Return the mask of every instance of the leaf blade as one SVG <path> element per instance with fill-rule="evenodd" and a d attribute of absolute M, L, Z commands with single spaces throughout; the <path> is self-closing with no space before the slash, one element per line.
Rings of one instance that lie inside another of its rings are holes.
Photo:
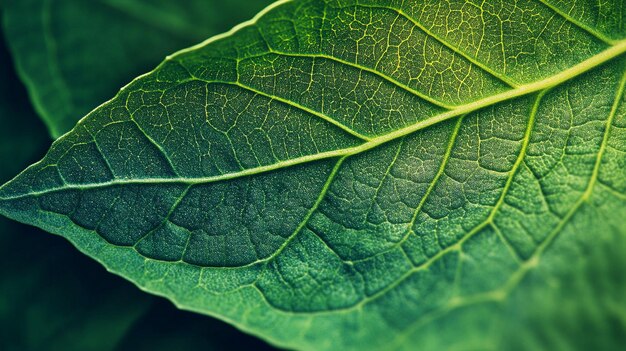
<path fill-rule="evenodd" d="M 339 103 L 326 111 L 323 102 L 316 106 L 329 119 L 341 117 L 341 124 L 367 137 L 363 140 L 298 108 L 294 113 L 281 100 L 291 99 L 310 109 L 315 106 L 290 81 L 311 77 L 307 89 L 349 87 L 345 92 L 357 92 L 355 81 L 342 82 L 347 73 L 321 62 L 331 77 L 338 77 L 333 86 L 316 75 L 316 63 L 286 75 L 277 68 L 290 69 L 278 55 L 252 62 L 245 78 L 238 70 L 241 60 L 227 61 L 233 55 L 258 57 L 259 47 L 252 47 L 261 32 L 248 23 L 229 34 L 171 57 L 153 73 L 134 82 L 114 100 L 86 118 L 70 135 L 56 143 L 44 166 L 60 163 L 54 153 L 71 154 L 73 146 L 106 129 L 108 122 L 123 123 L 135 114 L 145 120 L 133 121 L 149 140 L 125 147 L 123 130 L 109 135 L 119 150 L 112 153 L 108 144 L 101 153 L 131 161 L 134 167 L 126 170 L 123 162 L 109 160 L 110 174 L 97 182 L 148 180 L 147 184 L 128 184 L 118 193 L 109 196 L 123 202 L 121 209 L 95 210 L 106 220 L 88 223 L 73 211 L 102 197 L 66 191 L 55 198 L 42 193 L 38 203 L 19 187 L 34 185 L 27 175 L 0 190 L 3 194 L 22 193 L 10 206 L 25 209 L 28 220 L 68 235 L 79 247 L 144 288 L 177 301 L 183 307 L 229 319 L 235 324 L 283 346 L 317 349 L 336 347 L 327 340 L 331 335 L 342 348 L 412 347 L 423 341 L 426 348 L 467 341 L 476 347 L 486 347 L 484 334 L 468 325 L 457 335 L 443 331 L 431 340 L 422 331 L 447 320 L 443 329 L 459 326 L 448 317 L 471 309 L 464 319 L 483 322 L 505 317 L 518 288 L 508 291 L 531 272 L 550 270 L 538 260 L 560 232 L 568 234 L 569 242 L 584 241 L 570 225 L 570 219 L 579 223 L 578 208 L 594 208 L 588 202 L 597 201 L 621 212 L 624 203 L 591 194 L 597 177 L 607 177 L 618 183 L 621 175 L 609 176 L 602 156 L 608 151 L 617 165 L 623 160 L 620 141 L 612 136 L 612 126 L 622 120 L 624 40 L 598 52 L 583 51 L 570 66 L 558 61 L 535 76 L 541 78 L 504 91 L 490 90 L 487 95 L 445 112 L 421 97 L 416 111 L 407 106 L 398 119 L 385 119 L 385 115 L 355 114 Z M 155 98 L 141 94 L 172 85 L 177 89 L 173 96 L 161 95 L 161 102 L 191 96 L 174 115 L 186 121 L 188 136 L 170 141 L 163 112 L 152 123 L 145 102 Z M 193 163 L 207 136 L 189 115 L 217 130 L 239 132 L 239 143 L 227 138 L 219 144 L 230 146 L 207 169 L 195 168 Z M 256 20 L 270 27 L 299 11 L 318 11 L 319 2 L 279 2 Z M 269 91 L 262 97 L 223 87 L 235 75 Z M 367 107 L 387 80 L 363 88 L 372 99 L 355 100 Z M 262 121 L 277 129 L 265 129 L 269 144 L 251 137 Z M 120 101 L 130 111 L 126 119 L 110 119 Z M 622 227 L 607 227 L 604 241 L 624 232 Z M 197 144 L 182 149 L 193 155 L 171 156 L 190 139 Z M 65 182 L 85 185 L 90 183 L 67 172 Z M 206 110 L 214 100 L 233 111 Z M 354 81 L 377 79 L 365 69 Z M 312 124 L 325 138 L 298 139 L 310 136 Z M 219 96 L 236 97 L 245 104 L 231 105 Z M 504 343 L 493 330 L 486 342 Z M 407 100 L 382 101 L 402 109 Z M 128 206 L 141 221 L 129 222 Z M 31 211 L 41 205 L 58 214 Z M 152 240 L 142 249 L 134 245 L 144 238 Z M 598 46 L 597 38 L 585 37 L 582 30 L 576 33 Z M 216 84 L 217 94 L 210 95 L 209 84 Z M 272 77 L 278 84 L 264 84 L 266 77 Z M 41 189 L 51 189 L 51 175 Z M 288 168 L 271 168 L 289 160 Z M 140 136 L 135 130 L 129 139 L 136 142 Z M 297 45 L 284 39 L 281 46 Z M 188 107 L 201 101 L 199 110 Z M 72 154 L 84 157 L 90 150 Z M 55 180 L 61 190 L 70 188 Z M 275 122 L 291 123 L 287 129 Z M 375 115 L 379 124 L 370 125 Z"/>

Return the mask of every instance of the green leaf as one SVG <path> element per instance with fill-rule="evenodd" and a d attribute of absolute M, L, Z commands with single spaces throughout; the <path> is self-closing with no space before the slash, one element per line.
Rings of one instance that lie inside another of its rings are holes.
<path fill-rule="evenodd" d="M 565 3 L 533 0 L 489 3 L 295 0 L 277 2 L 254 19 L 232 31 L 169 57 L 156 70 L 133 81 L 112 100 L 90 113 L 72 131 L 54 143 L 46 157 L 0 189 L 0 211 L 10 217 L 65 236 L 81 250 L 145 290 L 169 298 L 182 308 L 216 316 L 278 345 L 302 349 L 548 349 L 616 349 L 623 345 L 626 317 L 624 265 L 626 200 L 626 58 L 623 1 Z"/>
<path fill-rule="evenodd" d="M 167 54 L 196 43 L 208 37 L 229 29 L 235 24 L 249 19 L 272 0 L 232 0 L 228 1 L 208 0 L 177 1 L 167 0 L 13 0 L 7 2 L 5 12 L 5 27 L 9 43 L 21 76 L 28 88 L 33 103 L 55 139 L 71 129 L 79 119 L 115 93 L 132 78 L 149 70 L 159 63 Z"/>

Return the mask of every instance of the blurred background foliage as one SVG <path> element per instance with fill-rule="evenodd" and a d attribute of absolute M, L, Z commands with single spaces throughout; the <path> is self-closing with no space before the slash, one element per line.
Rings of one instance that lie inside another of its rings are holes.
<path fill-rule="evenodd" d="M 135 77 L 152 69 L 167 55 L 219 33 L 252 16 L 272 1 L 266 0 L 238 0 L 234 1 L 78 0 L 12 0 L 0 2 L 1 33 L 0 38 L 0 180 L 3 184 L 25 167 L 41 158 L 54 138 L 69 130 L 79 118 L 114 95 L 123 86 Z M 10 351 L 49 350 L 77 351 L 102 350 L 164 350 L 200 348 L 204 350 L 272 350 L 267 344 L 215 319 L 176 309 L 169 301 L 143 293 L 130 283 L 105 271 L 103 267 L 78 251 L 64 239 L 0 217 L 0 350 Z"/>

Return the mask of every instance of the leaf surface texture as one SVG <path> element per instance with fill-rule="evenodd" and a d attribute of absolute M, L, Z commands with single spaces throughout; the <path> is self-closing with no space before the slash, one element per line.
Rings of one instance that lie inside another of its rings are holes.
<path fill-rule="evenodd" d="M 67 237 L 81 250 L 150 292 L 168 297 L 183 308 L 214 315 L 281 346 L 303 349 L 499 349 L 523 334 L 522 349 L 536 349 L 533 343 L 581 347 L 573 338 L 590 315 L 602 316 L 593 340 L 618 346 L 624 321 L 624 278 L 609 268 L 618 262 L 624 247 L 626 205 L 625 4 L 620 0 L 597 3 L 526 0 L 514 1 L 278 1 L 254 19 L 228 33 L 171 56 L 151 73 L 136 79 L 111 100 L 87 115 L 71 132 L 54 143 L 46 157 L 0 189 L 0 212 Z M 567 312 L 575 316 L 573 326 L 559 321 L 556 301 L 577 301 Z"/>

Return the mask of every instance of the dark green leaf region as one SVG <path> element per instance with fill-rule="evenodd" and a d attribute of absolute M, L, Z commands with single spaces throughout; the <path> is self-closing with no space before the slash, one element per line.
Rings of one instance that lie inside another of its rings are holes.
<path fill-rule="evenodd" d="M 157 69 L 131 82 L 116 97 L 85 116 L 73 130 L 54 143 L 46 156 L 0 189 L 0 213 L 70 239 L 79 249 L 147 291 L 167 297 L 182 308 L 213 315 L 280 346 L 308 350 L 486 350 L 618 349 L 626 337 L 626 260 L 626 96 L 626 4 L 623 0 L 591 1 L 526 0 L 494 1 L 295 0 L 278 2 L 235 30 L 168 57 Z"/>

